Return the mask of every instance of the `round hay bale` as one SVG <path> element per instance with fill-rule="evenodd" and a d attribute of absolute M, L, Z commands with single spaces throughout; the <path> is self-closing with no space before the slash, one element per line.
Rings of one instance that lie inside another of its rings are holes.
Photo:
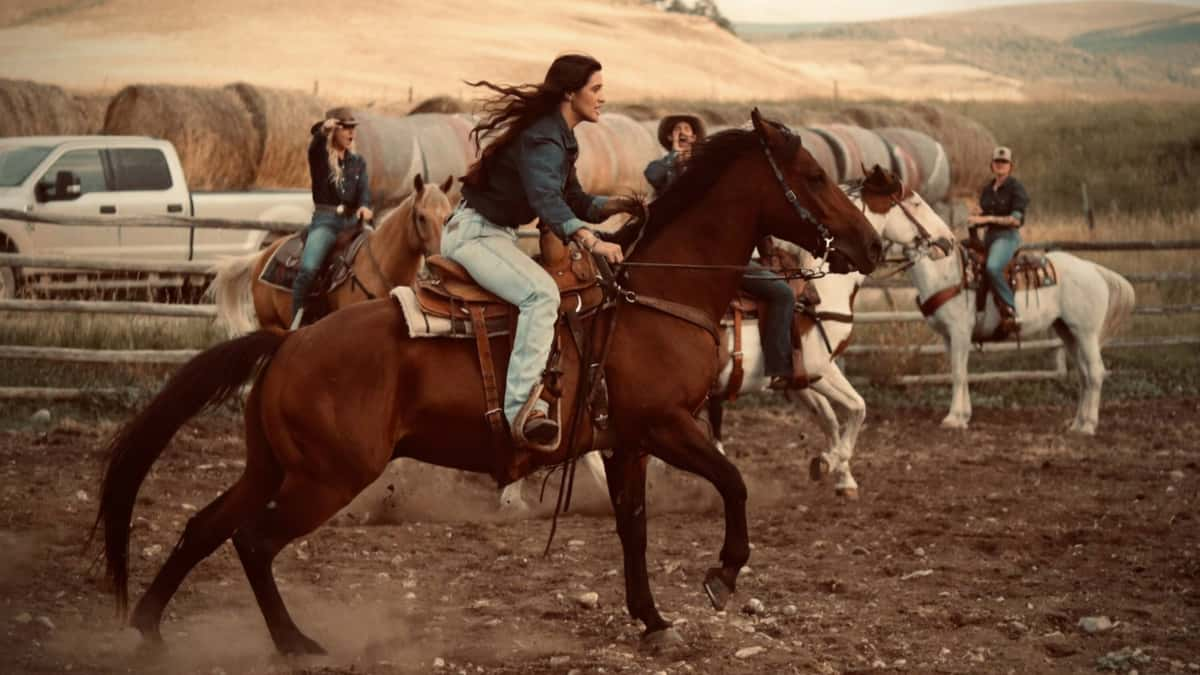
<path fill-rule="evenodd" d="M 259 148 L 254 186 L 260 188 L 310 188 L 310 178 L 307 160 L 307 149 L 311 140 L 309 132 L 312 124 L 321 120 L 328 106 L 321 100 L 303 92 L 264 88 L 246 83 L 236 83 L 229 86 L 240 98 L 250 114 L 259 138 Z"/>
<path fill-rule="evenodd" d="M 416 136 L 421 155 L 421 174 L 426 181 L 440 184 L 448 176 L 461 177 L 465 175 L 469 166 L 474 160 L 474 155 L 466 142 L 465 133 L 470 131 L 465 122 L 456 115 L 448 114 L 427 113 L 412 115 L 407 118 L 412 124 L 412 129 Z"/>
<path fill-rule="evenodd" d="M 963 115 L 930 104 L 918 103 L 910 108 L 922 117 L 931 129 L 930 135 L 939 141 L 943 146 L 952 170 L 950 190 L 949 194 L 956 196 L 977 195 L 981 186 L 990 178 L 990 163 L 991 151 L 997 143 L 992 133 L 981 124 Z"/>
<path fill-rule="evenodd" d="M 839 173 L 837 161 L 833 150 L 823 136 L 803 127 L 798 127 L 792 129 L 801 139 L 802 145 L 814 158 L 827 174 L 838 181 Z"/>
<path fill-rule="evenodd" d="M 661 149 L 652 131 L 650 131 L 630 117 L 619 114 L 605 114 L 601 119 L 601 124 L 608 127 L 616 143 L 617 168 L 616 187 L 617 191 L 632 191 L 645 192 L 649 190 L 649 186 L 644 177 L 644 171 L 647 164 L 662 155 Z"/>
<path fill-rule="evenodd" d="M 887 143 L 879 136 L 871 130 L 856 126 L 840 124 L 835 124 L 829 126 L 843 137 L 849 139 L 857 149 L 858 162 L 862 163 L 853 168 L 861 173 L 863 168 L 869 171 L 873 166 L 878 165 L 886 169 L 893 169 L 892 154 Z"/>
<path fill-rule="evenodd" d="M 410 115 L 436 113 L 446 114 L 465 113 L 471 112 L 471 107 L 467 103 L 455 98 L 447 96 L 436 96 L 420 102 L 407 113 Z"/>
<path fill-rule="evenodd" d="M 111 99 L 111 95 L 104 93 L 83 93 L 75 92 L 72 96 L 80 110 L 82 118 L 82 125 L 79 133 L 87 135 L 100 134 L 103 130 L 106 111 Z"/>
<path fill-rule="evenodd" d="M 605 115 L 616 114 L 621 114 L 640 122 L 650 120 L 657 122 L 665 113 L 661 107 L 642 104 L 619 104 L 614 106 L 608 106 Z M 612 110 L 611 114 L 607 110 Z"/>
<path fill-rule="evenodd" d="M 863 177 L 860 166 L 862 158 L 854 139 L 842 132 L 838 127 L 844 127 L 844 125 L 818 125 L 807 128 L 812 132 L 824 139 L 833 153 L 836 167 L 837 182 L 844 184 Z"/>
<path fill-rule="evenodd" d="M 592 194 L 612 194 L 616 189 L 616 181 L 618 173 L 617 140 L 608 128 L 601 124 L 589 124 L 578 125 L 574 130 L 579 144 L 579 156 L 576 166 L 579 181 L 585 191 Z"/>
<path fill-rule="evenodd" d="M 0 79 L 0 137 L 39 135 L 75 135 L 95 133 L 101 126 L 94 121 L 94 102 L 90 96 L 74 96 L 60 87 L 24 80 Z"/>
<path fill-rule="evenodd" d="M 378 210 L 398 204 L 411 192 L 414 177 L 419 173 L 424 174 L 424 164 L 413 118 L 386 116 L 365 112 L 357 115 L 360 122 L 356 139 L 356 145 L 367 164 L 372 198 Z"/>
<path fill-rule="evenodd" d="M 109 105 L 105 116 L 104 133 L 120 135 L 146 135 L 171 141 L 179 154 L 190 188 L 198 190 L 242 190 L 254 185 L 261 139 L 251 115 L 236 92 L 226 88 L 206 88 L 165 85 L 131 85 L 118 92 Z"/>
<path fill-rule="evenodd" d="M 875 131 L 882 137 L 888 140 L 897 151 L 912 159 L 915 163 L 919 180 L 914 187 L 927 201 L 936 202 L 946 199 L 949 193 L 951 182 L 951 166 L 945 150 L 939 142 L 930 136 L 917 130 L 902 128 L 883 128 Z"/>

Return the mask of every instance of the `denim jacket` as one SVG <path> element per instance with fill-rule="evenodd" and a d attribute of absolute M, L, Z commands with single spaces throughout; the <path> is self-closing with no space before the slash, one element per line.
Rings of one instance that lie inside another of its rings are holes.
<path fill-rule="evenodd" d="M 340 161 L 343 171 L 343 178 L 336 186 L 330 179 L 331 175 L 326 148 L 326 135 L 320 130 L 321 122 L 312 127 L 312 138 L 308 150 L 308 158 L 312 183 L 312 193 L 314 204 L 332 206 L 345 205 L 347 217 L 352 216 L 359 207 L 370 207 L 369 182 L 366 163 L 362 156 L 348 151 Z"/>
<path fill-rule="evenodd" d="M 1023 227 L 1030 200 L 1025 188 L 1015 177 L 1008 176 L 998 189 L 994 189 L 994 179 L 989 181 L 982 187 L 979 200 L 980 209 L 983 215 L 998 216 L 1013 216 Z"/>
<path fill-rule="evenodd" d="M 676 165 L 677 152 L 671 151 L 661 158 L 650 162 L 644 170 L 644 176 L 657 193 L 661 194 L 677 176 Z"/>
<path fill-rule="evenodd" d="M 536 217 L 562 239 L 566 239 L 588 223 L 601 222 L 600 211 L 608 198 L 590 195 L 583 190 L 577 177 L 575 163 L 580 151 L 576 137 L 559 112 L 556 111 L 535 121 L 507 146 L 491 157 L 485 166 L 484 185 L 465 185 L 463 191 L 465 203 L 496 225 L 513 228 L 530 222 Z"/>

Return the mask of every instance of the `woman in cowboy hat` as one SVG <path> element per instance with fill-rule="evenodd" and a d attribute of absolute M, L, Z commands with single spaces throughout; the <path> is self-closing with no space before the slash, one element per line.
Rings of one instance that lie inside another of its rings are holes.
<path fill-rule="evenodd" d="M 372 217 L 366 164 L 361 156 L 352 151 L 357 123 L 351 108 L 339 107 L 328 111 L 324 120 L 313 125 L 310 132 L 312 137 L 308 150 L 308 156 L 314 205 L 314 213 L 308 228 L 299 271 L 293 285 L 293 330 L 301 325 L 307 294 L 325 259 L 340 233 L 349 228 L 355 227 L 358 221 L 370 221 Z"/>
<path fill-rule="evenodd" d="M 784 279 L 759 264 L 751 262 L 741 284 L 741 290 L 766 303 L 767 307 L 766 315 L 760 318 L 760 338 L 766 374 L 770 379 L 772 389 L 786 389 L 792 387 L 794 375 L 792 356 L 791 328 L 796 300 L 794 291 Z M 668 151 L 665 156 L 648 164 L 643 174 L 658 194 L 663 193 L 679 174 L 684 171 L 694 145 L 705 138 L 706 132 L 702 120 L 693 114 L 673 114 L 662 118 L 658 128 L 658 137 L 661 145 Z M 769 235 L 760 241 L 757 248 L 760 256 L 769 257 L 774 246 Z"/>
<path fill-rule="evenodd" d="M 644 172 L 645 177 L 656 192 L 660 193 L 674 180 L 683 164 L 689 158 L 693 145 L 705 138 L 706 133 L 703 121 L 695 115 L 683 114 L 672 114 L 661 119 L 658 129 L 658 138 L 662 147 L 668 151 L 665 156 L 648 164 Z"/>

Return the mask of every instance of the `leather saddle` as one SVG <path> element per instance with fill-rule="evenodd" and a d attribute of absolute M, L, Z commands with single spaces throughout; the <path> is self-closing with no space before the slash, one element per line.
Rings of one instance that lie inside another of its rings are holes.
<path fill-rule="evenodd" d="M 309 298 L 325 295 L 335 290 L 350 277 L 356 256 L 368 240 L 368 230 L 358 227 L 341 232 L 322 265 L 311 287 Z M 282 244 L 276 248 L 259 277 L 259 281 L 267 285 L 290 292 L 298 273 L 307 231 L 285 237 Z"/>
<path fill-rule="evenodd" d="M 1005 267 L 1005 276 L 1014 293 L 1021 291 L 1035 291 L 1041 288 L 1053 286 L 1058 283 L 1058 274 L 1053 262 L 1043 253 L 1020 249 Z M 982 242 L 977 239 L 969 239 L 962 244 L 964 265 L 964 287 L 976 291 L 976 310 L 983 312 L 988 294 L 979 290 L 988 290 L 990 286 L 986 274 L 986 264 L 987 252 Z"/>
<path fill-rule="evenodd" d="M 457 332 L 472 334 L 466 322 L 470 319 L 472 307 L 478 307 L 487 321 L 489 335 L 506 334 L 514 326 L 518 312 L 516 307 L 478 285 L 465 268 L 452 260 L 439 255 L 426 258 L 428 275 L 416 282 L 415 293 L 423 312 L 437 317 L 450 318 Z M 543 231 L 540 237 L 541 255 L 535 258 L 556 282 L 561 296 L 559 315 L 569 312 L 583 312 L 599 306 L 603 300 L 603 291 L 599 284 L 599 274 L 592 256 L 581 250 L 575 242 L 565 244 L 549 231 Z"/>

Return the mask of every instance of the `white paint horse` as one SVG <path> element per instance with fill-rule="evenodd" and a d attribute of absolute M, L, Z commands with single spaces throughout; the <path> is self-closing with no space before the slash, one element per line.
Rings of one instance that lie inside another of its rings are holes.
<path fill-rule="evenodd" d="M 964 254 L 950 228 L 918 194 L 904 191 L 891 173 L 876 167 L 862 184 L 862 201 L 872 223 L 881 226 L 881 237 L 902 247 L 911 266 L 910 276 L 918 292 L 918 302 L 928 309 L 939 303 L 930 300 L 941 293 L 940 304 L 926 318 L 928 325 L 943 336 L 949 355 L 953 386 L 949 413 L 942 421 L 943 427 L 966 428 L 971 416 L 967 364 L 973 340 L 983 340 L 992 335 L 1000 320 L 992 298 L 981 316 L 976 313 L 975 291 L 964 287 Z M 1131 313 L 1135 300 L 1133 287 L 1125 278 L 1107 268 L 1064 252 L 1053 251 L 1045 254 L 1058 272 L 1058 284 L 1018 292 L 1016 310 L 1024 336 L 1054 328 L 1079 372 L 1080 394 L 1077 412 L 1068 430 L 1091 435 L 1097 428 L 1102 384 L 1106 372 L 1101 357 L 1101 344 Z"/>
<path fill-rule="evenodd" d="M 865 418 L 866 404 L 838 367 L 834 358 L 848 342 L 851 333 L 854 297 L 865 276 L 859 273 L 826 275 L 809 281 L 816 289 L 822 301 L 815 309 L 821 322 L 805 333 L 802 339 L 805 372 L 814 383 L 808 388 L 795 392 L 813 411 L 829 441 L 829 448 L 810 463 L 810 475 L 815 481 L 832 474 L 835 478 L 835 491 L 837 495 L 852 499 L 857 498 L 859 488 L 850 470 L 850 461 Z M 742 321 L 741 349 L 743 374 L 738 394 L 764 391 L 771 380 L 766 376 L 757 319 Z M 733 367 L 732 359 L 721 372 L 709 405 L 709 418 L 718 449 L 725 452 L 721 442 L 722 401 L 727 397 Z M 522 496 L 524 489 L 521 481 L 506 486 L 501 496 L 501 508 L 522 511 L 528 508 Z M 599 451 L 583 455 L 579 462 L 600 487 L 607 484 Z M 800 268 L 819 269 L 819 263 L 808 252 L 777 240 L 776 245 L 795 256 Z M 726 354 L 734 351 L 734 326 L 726 323 L 724 333 Z M 843 406 L 849 415 L 843 428 L 830 402 Z"/>
<path fill-rule="evenodd" d="M 794 392 L 808 407 L 817 419 L 829 443 L 828 448 L 810 462 L 810 478 L 820 480 L 831 474 L 835 479 L 835 495 L 852 499 L 859 497 L 859 488 L 850 470 L 850 464 L 866 414 L 866 404 L 834 361 L 848 343 L 853 327 L 853 305 L 855 296 L 866 276 L 859 273 L 827 274 L 809 281 L 819 294 L 820 302 L 814 309 L 817 321 L 803 335 L 797 348 L 803 353 L 804 371 L 812 382 L 809 387 Z M 770 378 L 766 376 L 757 321 L 745 321 L 743 325 L 742 344 L 744 376 L 738 393 L 758 392 L 767 388 Z M 721 450 L 722 404 L 728 397 L 729 381 L 733 368 L 731 361 L 721 372 L 708 408 L 710 425 Z M 800 268 L 826 270 L 809 253 L 784 242 L 775 243 L 796 257 Z M 726 349 L 733 350 L 733 327 L 725 326 Z M 843 427 L 832 404 L 836 404 L 846 410 L 847 416 Z"/>

